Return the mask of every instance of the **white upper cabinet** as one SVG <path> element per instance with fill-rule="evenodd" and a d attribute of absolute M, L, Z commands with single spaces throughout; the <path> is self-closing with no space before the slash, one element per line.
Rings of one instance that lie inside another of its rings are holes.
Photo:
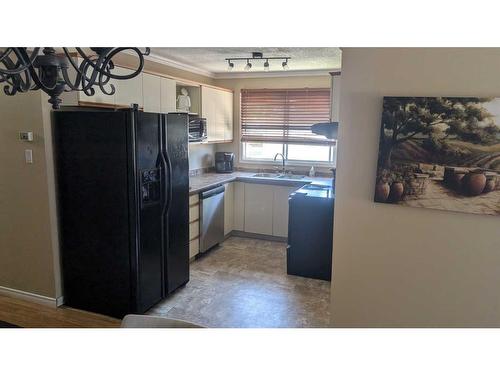
<path fill-rule="evenodd" d="M 223 98 L 223 102 L 224 130 L 224 139 L 226 142 L 233 141 L 233 93 L 231 92 L 223 91 L 222 94 Z"/>
<path fill-rule="evenodd" d="M 168 78 L 161 77 L 161 84 L 160 82 L 161 90 L 161 105 L 160 112 L 165 113 L 172 112 L 176 112 L 176 81 Z"/>
<path fill-rule="evenodd" d="M 114 83 L 116 89 L 115 96 L 116 105 L 129 107 L 132 104 L 137 104 L 141 107 L 143 107 L 143 73 L 140 73 L 139 75 L 131 79 L 123 80 L 113 80 L 113 85 Z M 113 69 L 113 73 L 121 76 L 131 74 L 133 71 L 129 69 L 120 67 L 116 67 Z"/>
<path fill-rule="evenodd" d="M 211 87 L 202 86 L 202 117 L 207 118 L 207 138 L 208 142 L 217 143 L 232 141 L 233 137 L 233 93 L 225 90 L 216 89 Z"/>
<path fill-rule="evenodd" d="M 145 112 L 150 112 L 159 113 L 161 110 L 161 77 L 149 74 L 143 73 L 143 107 Z"/>

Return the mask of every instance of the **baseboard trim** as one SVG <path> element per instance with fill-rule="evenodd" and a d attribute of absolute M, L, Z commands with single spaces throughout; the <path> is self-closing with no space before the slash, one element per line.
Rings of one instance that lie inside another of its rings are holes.
<path fill-rule="evenodd" d="M 7 287 L 0 286 L 0 295 L 22 299 L 37 303 L 54 306 L 56 307 L 60 305 L 58 305 L 58 300 L 63 298 L 59 297 L 58 299 L 37 294 Z"/>
<path fill-rule="evenodd" d="M 282 242 L 286 243 L 287 242 L 287 238 L 285 237 L 281 237 L 269 235 L 253 233 L 236 230 L 232 230 L 225 238 L 226 239 L 232 236 L 258 239 L 272 241 L 278 242 Z"/>

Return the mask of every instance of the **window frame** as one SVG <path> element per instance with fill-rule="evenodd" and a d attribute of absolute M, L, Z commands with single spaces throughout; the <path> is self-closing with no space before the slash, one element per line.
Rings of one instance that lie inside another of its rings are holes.
<path fill-rule="evenodd" d="M 282 146 L 283 150 L 282 152 L 285 157 L 286 163 L 289 166 L 307 166 L 334 167 L 336 164 L 336 155 L 337 143 L 328 146 L 326 145 L 321 145 L 325 147 L 329 147 L 329 155 L 330 161 L 318 161 L 302 160 L 288 159 L 288 144 L 283 142 Z M 259 164 L 276 165 L 276 161 L 271 159 L 249 158 L 246 157 L 244 141 L 243 143 L 240 138 L 239 145 L 239 162 L 243 164 Z M 265 142 L 253 142 L 256 143 L 267 143 Z M 315 146 L 313 145 L 306 144 L 310 146 Z"/>
<path fill-rule="evenodd" d="M 322 167 L 333 167 L 336 165 L 337 141 L 329 145 L 321 144 L 315 145 L 311 143 L 282 142 L 282 154 L 285 156 L 286 164 L 290 166 L 310 166 L 312 165 Z M 288 159 L 288 146 L 291 144 L 329 147 L 329 161 L 318 161 L 302 160 Z M 243 127 L 241 114 L 242 104 L 242 92 L 244 89 L 243 87 L 240 92 L 239 109 L 240 113 L 239 120 L 239 134 L 238 138 L 239 144 L 239 162 L 243 164 L 253 164 L 276 165 L 276 161 L 271 159 L 249 158 L 246 156 L 245 147 L 245 143 L 279 143 L 277 142 L 268 142 L 264 141 L 246 142 L 242 141 L 242 127 Z M 294 88 L 276 89 L 279 90 L 306 90 L 311 88 L 303 87 L 305 88 Z M 331 96 L 330 98 L 330 114 L 332 109 Z M 251 90 L 253 89 L 246 89 Z"/>

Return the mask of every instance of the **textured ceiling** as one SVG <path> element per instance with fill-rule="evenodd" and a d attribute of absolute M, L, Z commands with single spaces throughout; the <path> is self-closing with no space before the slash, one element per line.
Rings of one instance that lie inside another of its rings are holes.
<path fill-rule="evenodd" d="M 257 47 L 241 48 L 216 47 L 212 48 L 152 48 L 152 53 L 156 55 L 179 63 L 184 64 L 213 73 L 227 73 L 227 65 L 226 58 L 235 57 L 251 57 L 252 52 L 262 52 L 264 57 L 285 56 L 290 56 L 289 67 L 289 71 L 317 70 L 340 69 L 341 59 L 341 52 L 339 48 L 284 48 Z M 270 71 L 283 71 L 281 64 L 282 60 L 270 60 Z M 264 60 L 253 62 L 253 66 L 250 72 L 260 72 L 264 71 L 263 65 Z M 236 61 L 235 66 L 232 72 L 236 73 L 244 71 L 245 61 Z"/>

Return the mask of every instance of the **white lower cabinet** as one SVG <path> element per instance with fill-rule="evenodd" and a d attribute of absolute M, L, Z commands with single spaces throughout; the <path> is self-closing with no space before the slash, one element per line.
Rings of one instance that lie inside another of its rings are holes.
<path fill-rule="evenodd" d="M 290 194 L 298 189 L 301 186 L 286 186 L 251 183 L 234 182 L 233 219 L 233 230 L 242 231 L 257 234 L 270 235 L 278 237 L 288 237 L 288 199 Z"/>
<path fill-rule="evenodd" d="M 298 189 L 298 187 L 282 186 L 274 186 L 273 194 L 273 236 L 284 237 L 288 237 L 288 215 L 289 209 L 288 200 L 290 194 Z"/>
<path fill-rule="evenodd" d="M 233 213 L 233 230 L 241 231 L 245 230 L 244 226 L 245 198 L 245 183 L 236 181 L 238 182 L 233 182 L 234 186 L 234 190 Z"/>
<path fill-rule="evenodd" d="M 245 201 L 244 214 L 244 230 L 245 232 L 269 235 L 273 235 L 273 208 L 274 186 L 269 185 L 246 183 L 245 188 L 244 203 Z"/>
<path fill-rule="evenodd" d="M 225 189 L 224 202 L 224 236 L 228 235 L 234 228 L 234 184 L 236 184 L 232 182 L 224 185 Z"/>
<path fill-rule="evenodd" d="M 196 194 L 190 196 L 189 201 L 189 240 L 190 238 L 189 247 L 189 257 L 190 259 L 196 256 L 199 252 L 199 200 L 199 196 Z"/>

